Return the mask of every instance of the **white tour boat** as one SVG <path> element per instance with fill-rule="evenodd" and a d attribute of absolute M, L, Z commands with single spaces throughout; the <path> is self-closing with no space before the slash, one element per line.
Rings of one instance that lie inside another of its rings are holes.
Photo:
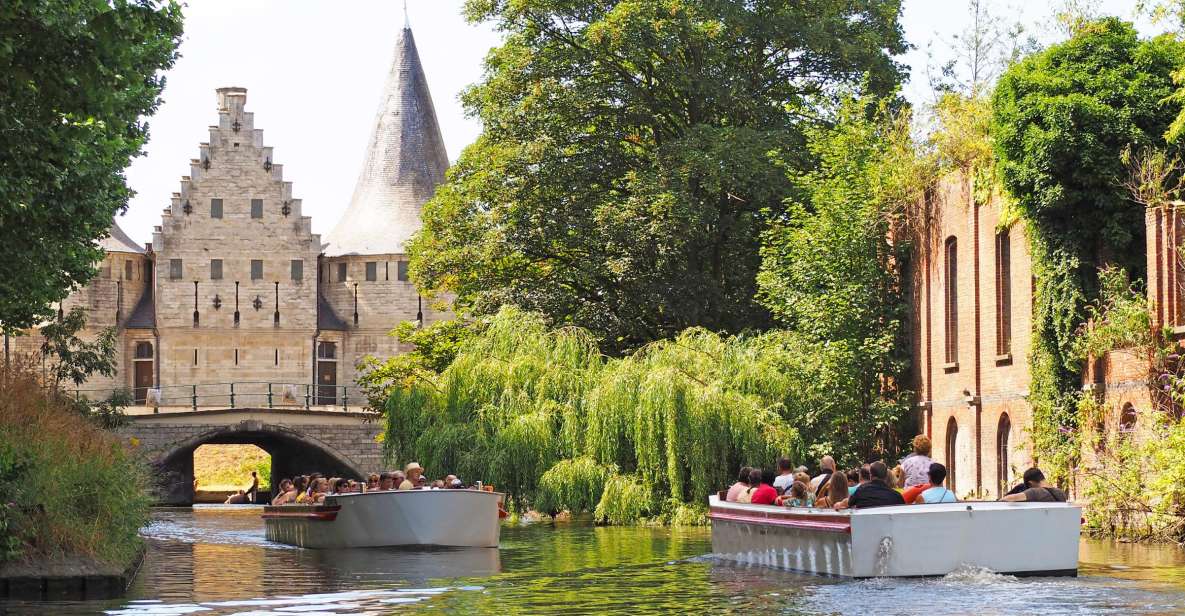
<path fill-rule="evenodd" d="M 286 505 L 265 507 L 263 515 L 267 540 L 308 548 L 338 548 L 408 546 L 495 547 L 499 545 L 502 494 L 472 489 L 420 489 L 399 491 L 387 491 L 327 496 L 320 505 Z"/>
<path fill-rule="evenodd" d="M 841 511 L 731 503 L 713 495 L 709 498 L 713 553 L 722 559 L 815 574 L 859 578 L 903 576 L 942 576 L 968 566 L 1011 575 L 1072 576 L 1077 575 L 1081 508 L 1069 503 L 1001 502 L 967 502 L 883 507 Z"/>

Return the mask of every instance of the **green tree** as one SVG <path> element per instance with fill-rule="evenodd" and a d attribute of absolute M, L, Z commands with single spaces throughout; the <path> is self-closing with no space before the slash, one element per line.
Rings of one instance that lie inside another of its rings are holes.
<path fill-rule="evenodd" d="M 821 122 L 840 88 L 865 86 L 874 93 L 891 93 L 904 74 L 891 57 L 906 50 L 898 20 L 900 0 L 834 0 L 745 3 L 722 0 L 635 0 L 615 2 L 469 0 L 466 11 L 472 21 L 493 21 L 507 39 L 487 57 L 485 79 L 462 96 L 467 110 L 482 121 L 485 133 L 463 153 L 447 182 L 424 208 L 424 229 L 411 244 L 412 276 L 425 287 L 454 293 L 459 308 L 481 316 L 510 303 L 544 314 L 552 324 L 588 327 L 608 350 L 624 350 L 698 326 L 729 333 L 771 324 L 770 314 L 755 301 L 759 238 L 792 188 L 782 164 L 801 171 L 812 164 L 804 148 L 806 129 Z"/>
<path fill-rule="evenodd" d="M 908 260 L 914 234 L 909 215 L 924 198 L 925 181 L 934 175 L 917 156 L 909 132 L 909 116 L 892 113 L 882 105 L 870 120 L 865 101 L 849 101 L 842 109 L 835 127 L 808 131 L 810 152 L 820 161 L 818 169 L 793 179 L 803 197 L 790 201 L 786 221 L 776 225 L 763 236 L 763 264 L 758 278 L 763 303 L 790 329 L 827 350 L 818 357 L 827 357 L 831 366 L 829 381 L 835 389 L 831 401 L 823 402 L 810 434 L 828 434 L 833 438 L 813 440 L 820 453 L 869 453 L 879 445 L 891 450 L 883 437 L 890 436 L 908 410 L 910 393 L 901 388 L 908 365 L 903 269 Z"/>
<path fill-rule="evenodd" d="M 1142 41 L 1131 25 L 1113 17 L 1080 24 L 1071 39 L 1032 56 L 1011 67 L 1000 79 L 993 98 L 992 132 L 1000 180 L 1014 199 L 1017 212 L 1028 221 L 1035 276 L 1033 365 L 1034 445 L 1047 464 L 1066 468 L 1076 454 L 1063 435 L 1076 426 L 1077 391 L 1080 386 L 1081 364 L 1073 352 L 1074 342 L 1085 320 L 1087 304 L 1098 297 L 1097 267 L 1115 264 L 1141 278 L 1145 265 L 1143 210 L 1126 190 L 1127 172 L 1123 152 L 1163 145 L 1163 137 L 1176 112 L 1164 102 L 1173 90 L 1172 72 L 1185 62 L 1185 45 L 1169 35 Z"/>
<path fill-rule="evenodd" d="M 181 7 L 174 1 L 140 0 L 7 0 L 0 4 L 0 264 L 0 328 L 8 332 L 28 327 L 51 316 L 51 304 L 64 298 L 72 288 L 89 281 L 102 254 L 95 242 L 106 234 L 116 211 L 126 207 L 130 193 L 122 173 L 147 139 L 147 126 L 142 118 L 155 110 L 165 81 L 161 72 L 173 65 L 182 29 Z"/>

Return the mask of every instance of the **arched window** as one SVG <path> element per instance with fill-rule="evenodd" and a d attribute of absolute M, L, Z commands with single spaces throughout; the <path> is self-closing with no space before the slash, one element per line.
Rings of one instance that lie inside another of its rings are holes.
<path fill-rule="evenodd" d="M 946 450 L 947 486 L 950 491 L 956 492 L 956 466 L 958 426 L 956 419 L 952 416 L 948 421 L 946 435 Z"/>
<path fill-rule="evenodd" d="M 999 420 L 997 431 L 997 445 L 996 449 L 997 459 L 997 473 L 998 495 L 1002 495 L 1007 492 L 1008 488 L 1007 484 L 1010 465 L 1009 460 L 1011 423 L 1007 413 L 1002 413 Z"/>
<path fill-rule="evenodd" d="M 957 239 L 952 236 L 946 240 L 945 249 L 945 294 L 945 363 L 950 364 L 956 364 L 958 360 L 958 313 L 957 298 L 958 294 L 957 283 L 958 276 L 957 261 Z"/>
<path fill-rule="evenodd" d="M 1119 430 L 1120 434 L 1129 434 L 1135 431 L 1137 419 L 1137 412 L 1133 405 L 1129 402 L 1124 405 L 1121 412 L 1119 424 Z"/>
<path fill-rule="evenodd" d="M 1011 353 L 1011 308 L 1010 253 L 1010 234 L 1008 229 L 1004 229 L 996 235 L 996 303 L 997 329 L 997 356 L 1004 356 Z"/>

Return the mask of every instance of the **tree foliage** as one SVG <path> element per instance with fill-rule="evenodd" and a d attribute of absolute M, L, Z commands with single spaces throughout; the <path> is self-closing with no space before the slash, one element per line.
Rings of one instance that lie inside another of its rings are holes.
<path fill-rule="evenodd" d="M 1086 306 L 1098 297 L 1097 267 L 1108 264 L 1120 265 L 1140 278 L 1144 268 L 1143 210 L 1125 190 L 1126 171 L 1123 152 L 1158 145 L 1175 114 L 1165 102 L 1173 87 L 1171 73 L 1185 62 L 1185 45 L 1169 36 L 1140 41 L 1133 27 L 1113 17 L 1081 24 L 1070 40 L 1031 56 L 1010 68 L 1000 80 L 992 101 L 994 145 L 1000 180 L 1014 199 L 1017 212 L 1028 222 L 1036 282 L 1032 360 L 1034 420 L 1033 438 L 1036 454 L 1065 473 L 1076 454 L 1065 437 L 1075 426 L 1081 366 L 1074 353 L 1075 338 L 1086 318 Z"/>
<path fill-rule="evenodd" d="M 541 313 L 554 325 L 578 325 L 591 330 L 608 350 L 630 349 L 695 326 L 731 333 L 770 324 L 768 313 L 755 301 L 759 238 L 770 218 L 779 216 L 791 186 L 775 158 L 797 170 L 810 166 L 804 151 L 805 129 L 818 123 L 841 88 L 865 85 L 870 92 L 891 93 L 903 71 L 890 57 L 906 50 L 898 20 L 900 0 L 736 3 L 717 0 L 634 0 L 610 3 L 585 2 L 470 0 L 466 7 L 471 20 L 493 22 L 507 37 L 487 58 L 485 79 L 462 96 L 467 110 L 483 122 L 484 134 L 464 153 L 424 212 L 424 228 L 410 247 L 413 277 L 426 287 L 455 293 L 461 309 L 487 315 L 508 303 Z"/>
<path fill-rule="evenodd" d="M 106 235 L 115 212 L 126 207 L 130 193 L 122 173 L 147 139 L 147 126 L 142 118 L 156 110 L 165 79 L 160 72 L 172 66 L 181 34 L 181 8 L 176 2 L 152 0 L 8 0 L 0 4 L 0 263 L 0 327 L 9 332 L 31 326 L 51 315 L 51 304 L 64 298 L 71 289 L 88 281 L 102 255 L 95 241 Z"/>

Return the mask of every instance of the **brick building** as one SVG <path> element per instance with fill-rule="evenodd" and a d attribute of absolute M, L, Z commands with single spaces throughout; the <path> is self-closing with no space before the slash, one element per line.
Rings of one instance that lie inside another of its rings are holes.
<path fill-rule="evenodd" d="M 1035 463 L 1028 440 L 1032 417 L 1029 399 L 1034 278 L 1024 225 L 1004 219 L 1003 203 L 995 199 L 977 204 L 969 179 L 957 176 L 946 177 L 928 196 L 922 208 L 924 235 L 919 245 L 911 282 L 913 340 L 912 354 L 920 426 L 933 439 L 933 458 L 948 466 L 952 487 L 960 496 L 974 494 L 994 499 L 1018 481 L 1023 471 Z M 1091 361 L 1085 366 L 1083 388 L 1101 401 L 1105 413 L 1096 427 L 1108 435 L 1140 431 L 1139 418 L 1154 403 L 1147 358 L 1123 349 Z M 1185 299 L 1180 282 L 1185 276 L 1177 247 L 1185 235 L 1185 211 L 1171 206 L 1147 210 L 1148 294 L 1155 324 L 1172 326 L 1178 334 L 1185 333 Z"/>
<path fill-rule="evenodd" d="M 116 223 L 102 245 L 107 252 L 96 279 L 63 302 L 63 311 L 79 305 L 88 310 L 88 330 L 118 329 L 118 374 L 113 378 L 96 377 L 81 388 L 98 392 L 127 386 L 139 401 L 188 406 L 196 394 L 201 405 L 262 406 L 269 391 L 274 398 L 323 405 L 341 404 L 347 394 L 362 402 L 357 392 L 345 389 L 356 381 L 356 365 L 365 355 L 388 356 L 402 351 L 388 332 L 402 321 L 432 322 L 448 316 L 425 305 L 408 277 L 404 244 L 420 226 L 420 208 L 444 179 L 448 161 L 427 83 L 409 27 L 400 32 L 356 189 L 337 226 L 324 239 L 311 232 L 311 223 L 275 155 L 248 108 L 245 88 L 229 87 L 217 89 L 217 123 L 209 128 L 209 142 L 202 143 L 146 248 L 136 245 Z M 36 335 L 15 338 L 16 351 L 31 352 L 40 344 Z"/>

